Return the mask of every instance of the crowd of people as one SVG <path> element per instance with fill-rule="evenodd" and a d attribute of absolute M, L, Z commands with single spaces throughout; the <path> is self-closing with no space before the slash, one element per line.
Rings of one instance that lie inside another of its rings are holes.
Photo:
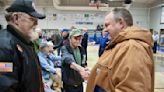
<path fill-rule="evenodd" d="M 133 19 L 131 13 L 127 9 L 123 8 L 114 8 L 105 18 L 105 26 L 102 30 L 102 34 L 99 40 L 100 44 L 99 49 L 99 59 L 95 66 L 90 70 L 87 66 L 87 55 L 88 37 L 89 37 L 87 28 L 79 29 L 74 27 L 70 29 L 63 29 L 61 32 L 61 37 L 60 42 L 55 42 L 53 38 L 49 39 L 43 39 L 41 29 L 37 28 L 38 23 L 38 19 L 44 19 L 46 16 L 42 14 L 38 13 L 32 5 L 33 2 L 30 0 L 16 0 L 6 9 L 6 13 L 5 17 L 8 24 L 6 28 L 0 31 L 0 43 L 4 43 L 0 47 L 0 65 L 5 67 L 0 67 L 0 91 L 3 92 L 84 92 L 83 82 L 87 80 L 87 85 L 86 92 L 154 92 L 154 66 L 152 49 L 153 45 L 153 41 L 151 33 L 147 30 L 137 27 L 133 26 Z M 57 54 L 55 54 L 54 50 L 57 50 Z"/>

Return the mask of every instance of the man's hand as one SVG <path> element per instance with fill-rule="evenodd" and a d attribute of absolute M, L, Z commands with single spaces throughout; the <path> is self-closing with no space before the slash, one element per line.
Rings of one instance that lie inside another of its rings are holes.
<path fill-rule="evenodd" d="M 90 74 L 90 70 L 88 68 L 84 68 L 79 71 L 81 75 L 84 80 L 87 80 Z"/>
<path fill-rule="evenodd" d="M 85 68 L 73 62 L 70 66 L 71 68 L 79 72 L 81 76 L 84 80 L 87 80 L 90 74 L 90 70 L 87 68 Z"/>
<path fill-rule="evenodd" d="M 44 82 L 44 87 L 46 88 L 50 88 L 50 87 L 47 82 Z"/>

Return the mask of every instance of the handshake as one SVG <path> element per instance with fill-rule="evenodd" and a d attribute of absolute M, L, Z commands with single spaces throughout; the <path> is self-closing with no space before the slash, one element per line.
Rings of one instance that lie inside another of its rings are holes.
<path fill-rule="evenodd" d="M 80 71 L 81 77 L 85 80 L 87 80 L 90 74 L 90 70 L 87 68 L 82 68 Z"/>

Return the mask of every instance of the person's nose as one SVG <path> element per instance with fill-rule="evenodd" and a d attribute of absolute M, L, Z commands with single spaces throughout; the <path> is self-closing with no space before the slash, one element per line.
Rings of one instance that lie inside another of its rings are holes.
<path fill-rule="evenodd" d="M 103 32 L 108 32 L 107 28 L 104 28 Z"/>

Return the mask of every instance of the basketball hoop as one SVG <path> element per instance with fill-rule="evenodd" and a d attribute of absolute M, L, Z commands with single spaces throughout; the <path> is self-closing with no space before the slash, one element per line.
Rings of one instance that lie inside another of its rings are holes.
<path fill-rule="evenodd" d="M 100 2 L 102 1 L 98 1 L 95 3 L 90 3 L 89 6 L 94 7 L 96 7 L 98 9 L 101 7 L 107 7 L 107 5 L 103 3 Z"/>
<path fill-rule="evenodd" d="M 101 3 L 96 3 L 97 10 L 98 8 L 99 10 L 100 4 Z"/>

